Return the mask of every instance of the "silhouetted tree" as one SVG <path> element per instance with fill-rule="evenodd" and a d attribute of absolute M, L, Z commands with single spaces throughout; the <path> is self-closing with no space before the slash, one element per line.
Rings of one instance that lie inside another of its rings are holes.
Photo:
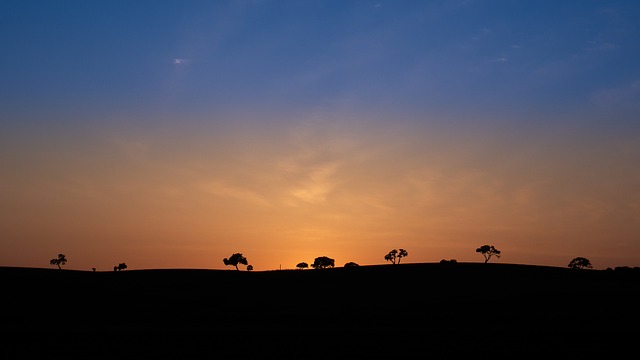
<path fill-rule="evenodd" d="M 393 249 L 384 257 L 386 261 L 391 261 L 393 265 L 394 264 L 399 264 L 401 260 L 401 258 L 408 256 L 408 252 L 404 249 L 396 250 L 398 249 Z"/>
<path fill-rule="evenodd" d="M 357 267 L 360 265 L 354 262 L 349 262 L 344 265 L 345 268 Z"/>
<path fill-rule="evenodd" d="M 235 266 L 236 270 L 239 270 L 238 265 L 239 264 L 248 265 L 248 262 L 246 258 L 240 253 L 235 253 L 229 258 L 224 258 L 223 261 L 226 266 Z"/>
<path fill-rule="evenodd" d="M 316 257 L 314 263 L 310 266 L 316 269 L 323 269 L 329 267 L 334 267 L 335 265 L 335 260 L 330 258 L 326 256 L 321 256 L 323 257 Z"/>
<path fill-rule="evenodd" d="M 93 266 L 92 271 L 95 272 L 96 270 L 95 266 L 94 268 Z"/>
<path fill-rule="evenodd" d="M 592 265 L 589 260 L 583 257 L 577 257 L 573 259 L 572 259 L 568 265 L 569 268 L 574 269 L 592 268 Z"/>
<path fill-rule="evenodd" d="M 118 264 L 118 265 L 114 267 L 114 271 L 118 271 L 125 270 L 127 267 L 126 263 L 122 263 Z"/>
<path fill-rule="evenodd" d="M 397 264 L 400 264 L 401 259 L 404 257 L 408 256 L 408 252 L 404 249 L 399 249 L 397 256 Z"/>
<path fill-rule="evenodd" d="M 61 266 L 66 264 L 67 260 L 64 254 L 58 254 L 58 257 L 50 260 L 50 265 L 56 265 L 60 270 L 61 268 Z"/>
<path fill-rule="evenodd" d="M 387 261 L 391 261 L 394 265 L 396 262 L 398 251 L 397 249 L 394 249 L 389 252 L 389 253 L 385 255 L 384 259 Z"/>
<path fill-rule="evenodd" d="M 297 268 L 302 269 L 308 268 L 310 266 L 305 262 L 301 262 L 296 265 Z"/>
<path fill-rule="evenodd" d="M 476 252 L 481 253 L 485 259 L 484 263 L 487 263 L 492 256 L 496 256 L 498 259 L 501 255 L 501 252 L 498 250 L 492 245 L 484 245 L 476 249 Z"/>
<path fill-rule="evenodd" d="M 252 271 L 253 270 L 253 266 L 251 265 L 247 265 L 247 271 Z"/>

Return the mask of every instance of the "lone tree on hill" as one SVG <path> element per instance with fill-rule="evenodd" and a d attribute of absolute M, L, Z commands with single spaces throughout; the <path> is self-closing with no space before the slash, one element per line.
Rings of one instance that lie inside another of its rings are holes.
<path fill-rule="evenodd" d="M 125 270 L 127 267 L 126 263 L 121 263 L 116 266 L 114 266 L 114 271 L 118 271 Z"/>
<path fill-rule="evenodd" d="M 316 269 L 323 269 L 329 267 L 334 267 L 335 265 L 335 260 L 330 258 L 326 256 L 321 256 L 323 257 L 316 257 L 314 263 L 310 266 Z"/>
<path fill-rule="evenodd" d="M 296 265 L 297 268 L 302 269 L 308 268 L 310 266 L 305 262 L 301 262 Z"/>
<path fill-rule="evenodd" d="M 245 257 L 240 253 L 235 253 L 229 258 L 224 258 L 223 261 L 226 266 L 235 266 L 236 270 L 239 270 L 238 265 L 239 264 L 248 265 L 248 262 L 246 257 Z"/>
<path fill-rule="evenodd" d="M 484 245 L 476 249 L 476 252 L 481 253 L 485 259 L 484 263 L 487 263 L 492 256 L 496 256 L 498 258 L 500 257 L 501 253 L 500 251 L 496 249 L 493 245 Z"/>
<path fill-rule="evenodd" d="M 569 268 L 574 269 L 592 268 L 592 265 L 589 260 L 583 257 L 577 257 L 573 259 L 572 259 L 568 265 Z"/>
<path fill-rule="evenodd" d="M 62 269 L 61 266 L 66 264 L 67 260 L 64 254 L 58 254 L 58 257 L 50 260 L 50 265 L 55 265 L 60 269 Z"/>
<path fill-rule="evenodd" d="M 404 249 L 393 249 L 384 257 L 386 261 L 391 261 L 393 265 L 394 264 L 400 264 L 401 259 L 404 257 L 408 256 L 408 252 Z"/>

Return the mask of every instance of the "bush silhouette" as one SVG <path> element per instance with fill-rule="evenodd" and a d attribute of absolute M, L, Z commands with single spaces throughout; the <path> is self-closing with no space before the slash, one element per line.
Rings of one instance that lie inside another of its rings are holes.
<path fill-rule="evenodd" d="M 114 271 L 120 271 L 126 269 L 127 267 L 126 263 L 121 263 L 116 266 L 114 266 Z"/>
<path fill-rule="evenodd" d="M 239 264 L 248 265 L 248 262 L 246 258 L 240 253 L 234 253 L 231 257 L 223 259 L 224 264 L 227 266 L 232 265 L 230 266 L 235 266 L 236 270 L 239 270 L 238 265 Z"/>
<path fill-rule="evenodd" d="M 358 267 L 360 265 L 354 262 L 349 262 L 344 265 L 345 269 L 346 268 Z"/>
<path fill-rule="evenodd" d="M 302 269 L 308 268 L 310 266 L 305 262 L 301 262 L 296 265 L 297 268 Z"/>
<path fill-rule="evenodd" d="M 64 254 L 58 254 L 58 257 L 50 260 L 50 265 L 55 265 L 60 269 L 62 269 L 61 266 L 66 264 L 67 260 Z"/>
<path fill-rule="evenodd" d="M 589 260 L 583 257 L 577 257 L 573 259 L 572 259 L 568 265 L 569 268 L 574 269 L 592 268 L 592 265 Z"/>
<path fill-rule="evenodd" d="M 500 257 L 501 253 L 500 251 L 496 249 L 493 245 L 484 245 L 476 249 L 476 252 L 481 253 L 485 259 L 484 263 L 487 263 L 492 256 L 496 256 L 498 258 Z"/>
<path fill-rule="evenodd" d="M 310 266 L 316 269 L 321 269 L 329 267 L 334 267 L 335 265 L 335 260 L 330 258 L 326 256 L 321 256 L 323 257 L 317 257 L 312 265 Z"/>

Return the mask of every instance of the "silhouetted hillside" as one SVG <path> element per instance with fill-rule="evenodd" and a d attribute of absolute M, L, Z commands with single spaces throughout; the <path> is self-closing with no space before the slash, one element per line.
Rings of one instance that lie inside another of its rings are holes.
<path fill-rule="evenodd" d="M 179 359 L 194 358 L 330 358 L 348 356 L 363 358 L 375 356 L 441 358 L 455 356 L 509 355 L 568 356 L 601 354 L 608 356 L 631 347 L 630 339 L 637 335 L 640 272 L 633 269 L 628 271 L 582 270 L 540 266 L 489 263 L 421 264 L 382 265 L 310 270 L 254 271 L 170 269 L 97 272 L 50 269 L 0 268 L 0 278 L 3 284 L 2 345 L 0 352 L 12 359 L 47 354 L 56 359 L 55 349 L 64 349 L 65 357 L 89 358 L 108 357 L 141 358 L 174 357 Z"/>

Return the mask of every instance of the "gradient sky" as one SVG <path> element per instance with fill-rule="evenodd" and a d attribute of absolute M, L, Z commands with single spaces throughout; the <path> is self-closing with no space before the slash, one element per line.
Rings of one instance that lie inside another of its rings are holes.
<path fill-rule="evenodd" d="M 410 255 L 402 262 L 484 261 L 474 249 L 488 243 L 503 252 L 495 262 L 566 266 L 573 257 L 587 257 L 596 269 L 640 264 L 640 1 L 496 1 L 468 0 L 414 1 L 286 1 L 1 0 L 0 11 L 0 266 L 49 267 L 49 260 L 64 252 L 69 261 L 65 268 L 109 270 L 122 261 L 132 269 L 161 268 L 225 269 L 222 259 L 240 251 L 257 270 L 285 269 L 324 255 L 335 259 L 337 267 L 351 260 L 361 265 L 385 264 L 384 255 L 394 248 L 405 248 Z"/>

